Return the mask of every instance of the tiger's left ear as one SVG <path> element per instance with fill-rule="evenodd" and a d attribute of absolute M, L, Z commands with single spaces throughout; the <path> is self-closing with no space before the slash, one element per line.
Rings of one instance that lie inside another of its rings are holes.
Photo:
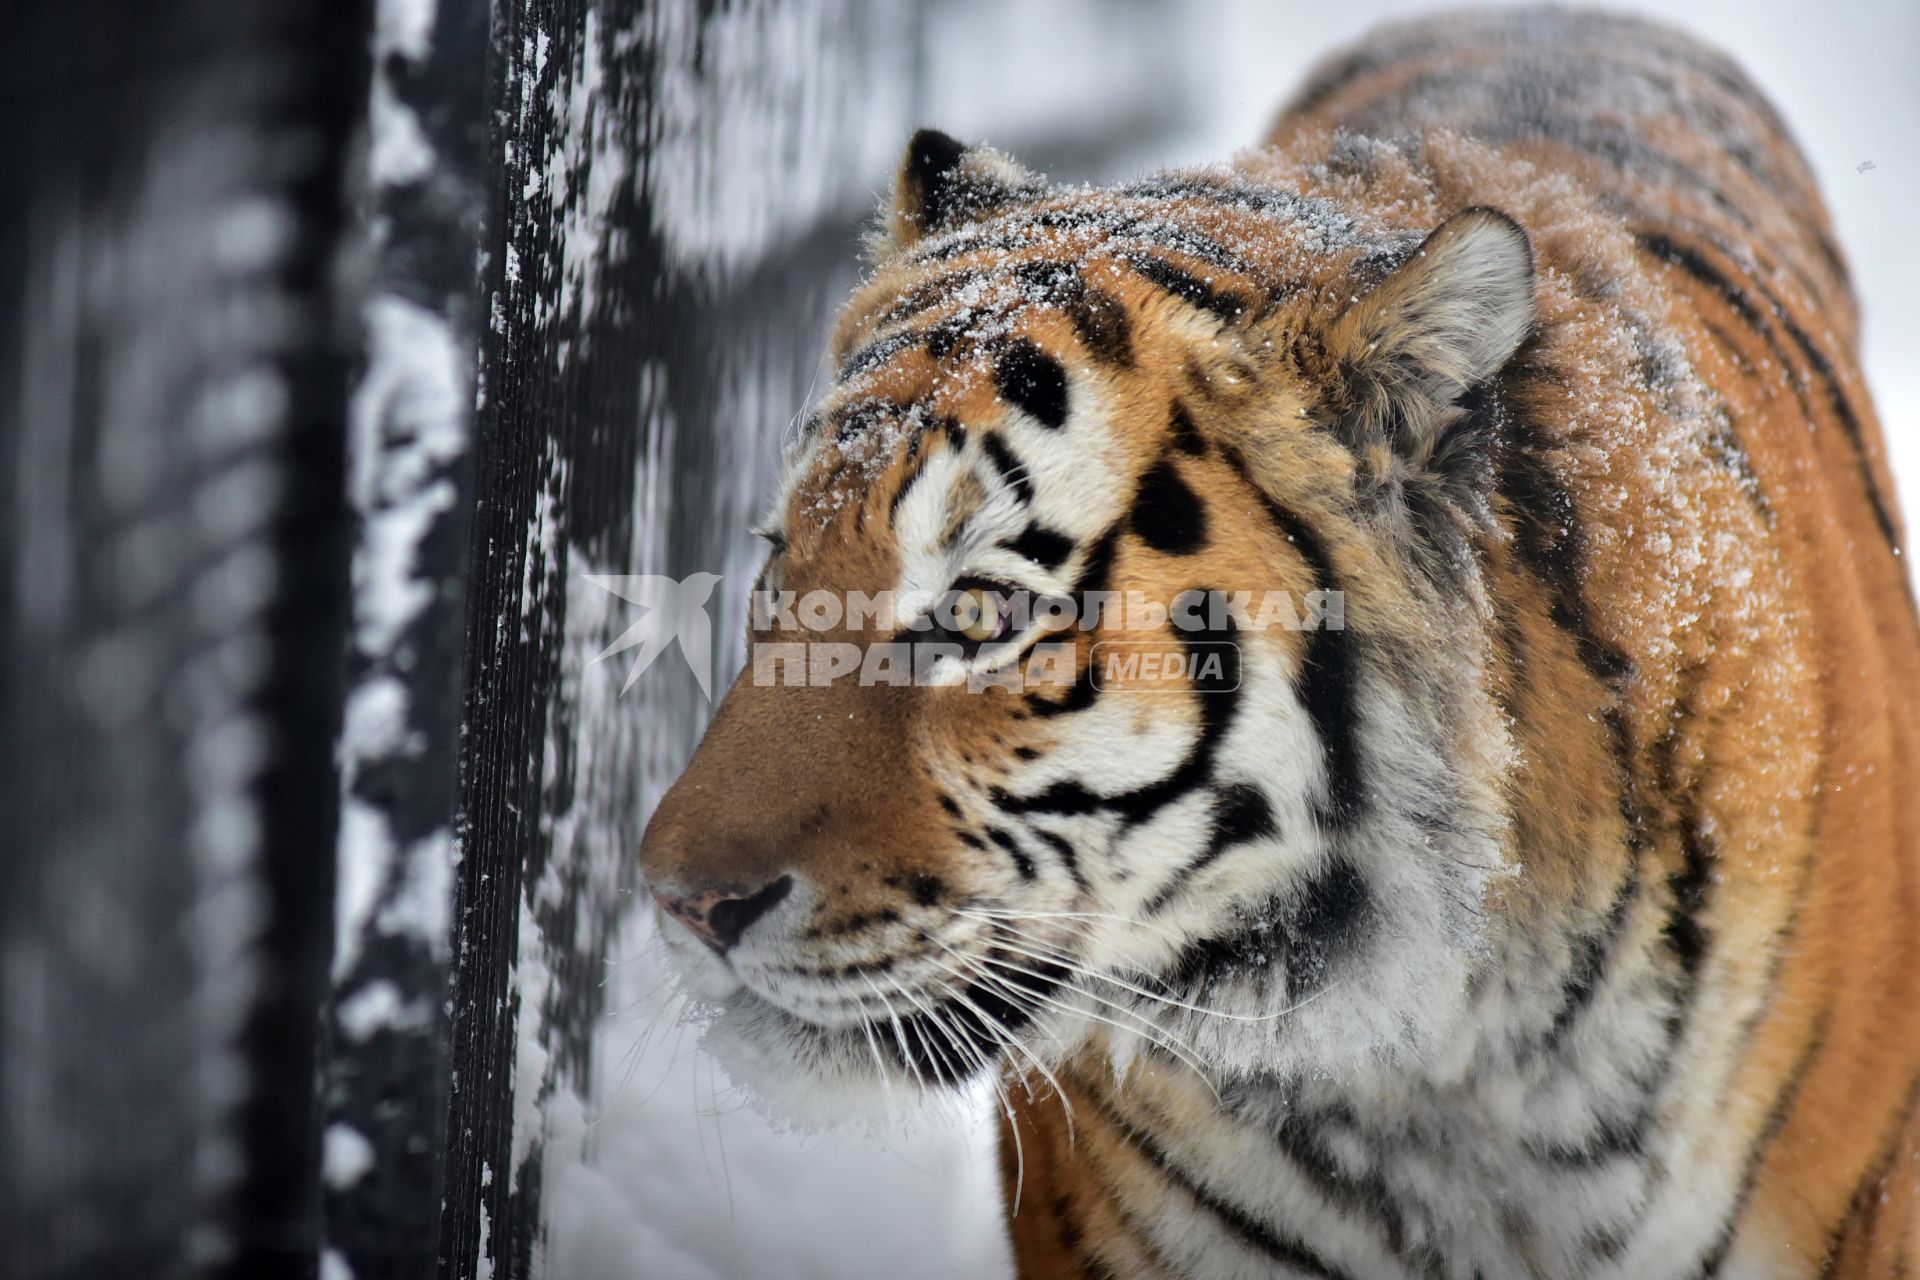
<path fill-rule="evenodd" d="M 1500 372 L 1526 337 L 1535 317 L 1533 257 L 1526 232 L 1508 216 L 1488 208 L 1468 208 L 1436 228 L 1408 261 L 1342 315 L 1329 335 L 1328 350 L 1344 374 L 1357 443 L 1383 440 L 1417 466 L 1432 460 L 1466 392 Z"/>
<path fill-rule="evenodd" d="M 1046 182 L 1001 153 L 985 146 L 968 147 L 950 136 L 935 130 L 923 129 L 913 134 L 895 180 L 884 248 L 903 249 L 926 237 L 982 217 L 1002 207 L 1044 193 Z"/>

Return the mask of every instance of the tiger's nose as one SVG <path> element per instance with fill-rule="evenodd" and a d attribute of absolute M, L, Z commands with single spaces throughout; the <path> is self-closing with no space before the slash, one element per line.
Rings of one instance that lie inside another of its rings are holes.
<path fill-rule="evenodd" d="M 736 944 L 747 929 L 786 898 L 793 888 L 793 876 L 783 875 L 756 891 L 747 894 L 735 889 L 706 889 L 684 894 L 663 888 L 653 888 L 653 895 L 662 908 L 717 952 L 724 953 Z"/>

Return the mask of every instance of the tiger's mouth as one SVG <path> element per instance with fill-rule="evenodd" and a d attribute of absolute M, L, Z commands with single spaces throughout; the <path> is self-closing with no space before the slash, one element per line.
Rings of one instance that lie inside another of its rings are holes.
<path fill-rule="evenodd" d="M 1133 978 L 1108 973 L 1085 960 L 1062 931 L 1019 927 L 1018 914 L 981 911 L 917 931 L 912 946 L 830 966 L 758 955 L 720 956 L 677 940 L 672 943 L 684 987 L 709 1021 L 709 1045 L 738 1082 L 761 1095 L 850 1089 L 864 1106 L 877 1093 L 903 1088 L 910 1096 L 961 1090 L 1004 1071 L 1041 1074 L 1080 1047 L 1099 1024 L 1155 1042 L 1165 1035 L 1129 998 L 1162 999 Z"/>

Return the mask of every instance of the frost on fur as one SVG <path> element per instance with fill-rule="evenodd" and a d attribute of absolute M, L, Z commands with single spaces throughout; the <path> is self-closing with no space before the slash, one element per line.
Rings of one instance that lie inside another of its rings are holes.
<path fill-rule="evenodd" d="M 1463 394 L 1498 373 L 1524 340 L 1535 317 L 1533 260 L 1526 233 L 1506 215 L 1481 207 L 1456 214 L 1432 233 L 1408 261 L 1343 316 L 1334 329 L 1331 351 L 1350 365 L 1357 414 L 1368 433 L 1384 433 L 1416 463 L 1430 458 Z"/>
<path fill-rule="evenodd" d="M 1004 154 L 985 146 L 970 147 L 937 130 L 923 129 L 913 134 L 896 176 L 885 233 L 874 246 L 875 256 L 915 245 L 920 239 L 983 217 L 1018 200 L 1035 197 L 1044 192 L 1046 183 Z"/>

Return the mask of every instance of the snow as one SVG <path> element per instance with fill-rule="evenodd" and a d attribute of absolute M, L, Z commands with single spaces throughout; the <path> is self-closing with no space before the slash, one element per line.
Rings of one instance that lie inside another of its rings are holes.
<path fill-rule="evenodd" d="M 906 65 L 912 54 L 913 5 L 865 6 L 856 21 L 832 4 L 736 5 L 696 20 L 707 9 L 685 5 L 658 5 L 649 39 L 657 44 L 661 70 L 651 107 L 658 132 L 649 167 L 657 226 L 677 267 L 715 273 L 751 263 L 754 256 L 848 202 L 842 174 L 872 174 L 876 191 L 887 179 L 908 131 L 915 102 L 906 76 L 870 74 L 874 65 Z M 855 84 L 865 110 L 847 117 L 817 91 L 820 84 Z M 778 174 L 779 199 L 767 199 L 764 188 Z M 696 41 L 705 74 L 694 72 Z"/>
<path fill-rule="evenodd" d="M 668 1280 L 726 1280 L 763 1274 L 826 1280 L 905 1275 L 981 1278 L 1005 1273 L 1007 1263 L 998 1210 L 998 1179 L 986 1100 L 871 1133 L 865 1128 L 804 1132 L 743 1108 L 722 1068 L 695 1045 L 699 1028 L 679 1021 L 665 960 L 645 913 L 637 913 L 609 953 L 608 1022 L 595 1047 L 594 1077 L 604 1083 L 591 1115 L 584 1107 L 558 1121 L 593 1158 L 550 1170 L 546 1196 L 550 1241 L 545 1275 L 586 1280 L 627 1280 L 640 1275 Z"/>
<path fill-rule="evenodd" d="M 398 53 L 411 61 L 423 61 L 430 51 L 430 43 L 438 8 L 437 0 L 379 0 L 376 13 L 376 50 L 382 53 Z"/>
<path fill-rule="evenodd" d="M 357 1130 L 347 1125 L 335 1123 L 325 1131 L 323 1146 L 323 1175 L 329 1187 L 338 1190 L 352 1185 L 373 1166 L 375 1158 L 371 1143 Z"/>
<path fill-rule="evenodd" d="M 364 523 L 353 564 L 355 643 L 366 654 L 384 654 L 432 597 L 434 583 L 416 570 L 420 544 L 437 518 L 452 507 L 457 493 L 441 473 L 464 451 L 469 355 L 462 350 L 445 319 L 410 300 L 383 294 L 368 301 L 363 315 L 369 364 L 350 404 L 349 494 Z"/>
<path fill-rule="evenodd" d="M 421 543 L 457 497 L 446 471 L 466 447 L 465 368 L 468 362 L 445 319 L 409 300 L 383 294 L 369 300 L 362 315 L 369 363 L 350 405 L 349 496 L 361 523 L 352 563 L 354 647 L 373 667 L 348 694 L 337 752 L 343 791 L 333 971 L 336 979 L 350 974 L 381 887 L 398 880 L 401 896 L 380 915 L 379 927 L 445 943 L 451 907 L 449 834 L 441 831 L 401 850 L 382 811 L 354 796 L 354 783 L 373 763 L 409 749 L 407 691 L 392 671 L 404 666 L 402 635 L 433 598 L 434 582 L 418 569 Z"/>
<path fill-rule="evenodd" d="M 423 1026 L 430 1020 L 432 1010 L 416 1005 L 410 1007 L 403 1001 L 397 988 L 387 981 L 375 979 L 341 1003 L 337 1015 L 342 1030 L 351 1041 L 365 1041 L 382 1028 L 389 1027 L 402 1029 Z"/>
<path fill-rule="evenodd" d="M 374 182 L 385 185 L 397 185 L 416 181 L 425 176 L 434 163 L 435 154 L 416 114 L 399 100 L 385 76 L 375 77 L 370 100 L 371 136 L 368 164 Z"/>
<path fill-rule="evenodd" d="M 1363 0 L 1342 6 L 1273 6 L 1269 0 L 1219 0 L 1205 10 L 1106 7 L 1082 0 L 1045 11 L 1000 2 L 933 12 L 920 66 L 927 80 L 910 103 L 894 78 L 850 72 L 802 5 L 767 14 L 747 5 L 712 19 L 709 82 L 763 104 L 759 110 L 707 100 L 718 91 L 670 69 L 660 89 L 664 126 L 655 160 L 657 214 L 677 267 L 721 274 L 847 198 L 845 173 L 863 174 L 868 198 L 883 189 L 909 129 L 931 123 L 969 140 L 993 139 L 1018 155 L 1020 141 L 1072 133 L 1053 122 L 1116 110 L 1117 85 L 1156 83 L 1192 104 L 1193 129 L 1140 151 L 1140 168 L 1222 159 L 1261 136 L 1274 110 L 1317 58 L 1384 19 L 1431 11 L 1419 0 Z M 610 951 L 606 1021 L 594 1045 L 591 1098 L 562 1086 L 535 1119 L 547 1142 L 545 1275 L 579 1280 L 716 1280 L 740 1276 L 984 1278 L 1007 1274 L 988 1108 L 978 1100 L 966 1118 L 927 1116 L 879 1136 L 860 1131 L 799 1132 L 741 1107 L 738 1093 L 682 1020 L 645 911 L 636 909 Z M 1682 0 L 1659 14 L 1733 53 L 1783 111 L 1816 168 L 1863 298 L 1866 367 L 1909 512 L 1920 510 L 1920 368 L 1910 360 L 1920 325 L 1905 301 L 1920 292 L 1920 256 L 1911 252 L 1910 210 L 1920 203 L 1920 86 L 1907 65 L 1920 41 L 1920 9 L 1882 4 L 1757 13 L 1741 0 Z M 823 113 L 787 111 L 819 79 L 860 75 L 858 128 L 821 137 Z M 671 721 L 644 745 L 647 801 L 655 800 L 691 727 Z M 642 526 L 665 510 L 659 457 L 642 463 Z M 853 38 L 884 48 L 909 36 L 878 13 Z M 1077 57 L 1087 27 L 1118 32 L 1098 59 Z M 671 6 L 659 37 L 670 49 L 693 38 Z M 779 421 L 796 406 L 749 406 L 744 421 Z M 522 1089 L 548 1077 L 537 1053 L 523 1064 Z M 591 199 L 576 217 L 587 240 L 598 234 Z M 754 187 L 777 176 L 781 200 L 755 199 Z M 585 268 L 572 287 L 590 311 L 592 281 Z M 663 455 L 671 426 L 663 417 L 652 445 Z M 642 554 L 630 571 L 662 572 Z M 583 715 L 582 742 L 596 730 Z"/>

